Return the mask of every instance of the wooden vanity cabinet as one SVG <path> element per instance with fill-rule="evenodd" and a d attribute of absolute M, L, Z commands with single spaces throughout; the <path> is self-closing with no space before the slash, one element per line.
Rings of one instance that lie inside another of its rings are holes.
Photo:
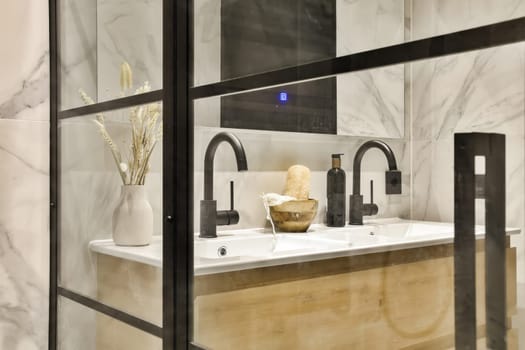
<path fill-rule="evenodd" d="M 454 295 L 453 244 L 444 244 L 434 246 L 338 258 L 198 276 L 194 279 L 194 333 L 196 342 L 212 349 L 422 349 L 448 349 L 454 346 Z M 161 322 L 161 269 L 118 258 L 100 255 L 98 261 L 99 300 L 155 322 Z M 509 349 L 517 349 L 517 332 L 512 327 L 511 317 L 516 313 L 516 250 L 507 238 L 507 293 Z M 480 348 L 484 348 L 484 289 L 484 240 L 477 240 L 476 247 L 477 319 Z M 104 344 L 116 333 L 125 338 L 108 318 L 99 318 L 97 328 L 98 344 Z M 139 340 L 134 336 L 127 349 L 154 349 L 160 345 L 154 339 Z"/>

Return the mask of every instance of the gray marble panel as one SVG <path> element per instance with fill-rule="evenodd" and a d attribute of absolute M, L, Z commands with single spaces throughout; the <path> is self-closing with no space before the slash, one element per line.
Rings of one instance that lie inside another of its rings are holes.
<path fill-rule="evenodd" d="M 341 75 L 337 76 L 337 135 L 381 137 L 386 138 L 403 138 L 405 129 L 405 102 L 404 97 L 405 73 L 404 64 L 389 67 Z"/>
<path fill-rule="evenodd" d="M 414 79 L 412 89 L 414 96 L 414 102 L 412 119 L 413 147 L 413 218 L 422 220 L 453 221 L 454 202 L 453 161 L 453 134 L 457 132 L 497 132 L 507 135 L 507 169 L 507 225 L 524 229 L 525 185 L 525 69 L 524 62 L 525 46 L 521 44 L 512 45 L 420 62 L 413 64 Z M 518 280 L 523 283 L 524 255 L 523 233 L 512 238 L 512 243 L 518 247 Z M 476 213 L 478 223 L 484 223 L 483 203 L 478 203 Z"/>
<path fill-rule="evenodd" d="M 97 0 L 97 53 L 98 63 L 97 67 L 98 93 L 98 100 L 103 101 L 120 97 L 120 66 L 123 61 L 127 61 L 133 70 L 134 90 L 147 81 L 149 82 L 153 90 L 162 88 L 162 0 L 138 0 L 134 1 L 120 0 Z"/>
<path fill-rule="evenodd" d="M 48 168 L 49 122 L 9 120 L 0 120 L 0 190 L 2 194 L 0 202 L 0 291 L 0 349 L 43 349 L 47 343 L 47 316 L 49 256 L 49 240 L 48 219 L 49 197 L 48 193 L 49 173 Z"/>
<path fill-rule="evenodd" d="M 448 33 L 507 20 L 520 17 L 525 15 L 525 1 L 521 0 L 412 0 L 412 37 L 414 40 L 426 37 Z"/>
<path fill-rule="evenodd" d="M 0 73 L 2 80 L 0 87 L 0 119 L 48 120 L 49 102 L 49 71 L 48 48 L 47 1 L 36 2 L 29 0 L 3 2 L 0 17 L 0 43 L 2 43 Z"/>
<path fill-rule="evenodd" d="M 66 120 L 60 123 L 61 147 L 60 161 L 61 165 L 61 188 L 60 225 L 62 250 L 61 248 L 62 268 L 61 273 L 62 285 L 83 294 L 96 297 L 97 286 L 96 281 L 96 255 L 89 252 L 88 245 L 91 240 L 111 238 L 112 215 L 119 199 L 121 184 L 111 152 L 103 140 L 91 118 L 81 117 Z M 147 175 L 146 186 L 149 201 L 154 211 L 154 234 L 161 234 L 162 218 L 162 180 L 161 171 L 162 148 L 159 144 L 153 155 L 151 172 Z M 129 147 L 130 132 L 129 123 L 120 121 L 126 116 L 127 111 L 122 110 L 106 114 L 106 128 L 124 155 Z"/>
<path fill-rule="evenodd" d="M 523 135 L 523 117 L 521 113 L 523 108 L 523 95 L 524 89 L 522 79 L 517 79 L 517 73 L 523 69 L 523 47 L 519 45 L 511 45 L 492 49 L 484 50 L 427 61 L 415 63 L 413 69 L 419 73 L 415 75 L 414 90 L 418 92 L 415 101 L 414 122 L 414 136 L 417 140 L 430 132 L 432 139 L 436 140 L 453 138 L 453 132 L 485 131 L 499 132 L 511 135 Z"/>
<path fill-rule="evenodd" d="M 97 101 L 97 4 L 96 0 L 59 0 L 58 4 L 61 16 L 59 20 L 60 28 L 60 81 L 61 85 L 60 94 L 60 109 L 64 110 L 85 105 L 78 93 L 81 88 L 92 97 L 94 101 Z"/>
<path fill-rule="evenodd" d="M 220 81 L 220 72 L 221 58 L 220 53 L 221 35 L 220 12 L 221 8 L 220 1 L 212 0 L 194 0 L 194 7 L 194 86 Z"/>
<path fill-rule="evenodd" d="M 80 350 L 97 350 L 96 341 L 96 331 L 97 313 L 93 310 L 63 297 L 59 297 L 58 301 L 57 346 L 58 350 L 67 350 L 71 349 Z"/>
<path fill-rule="evenodd" d="M 2 46 L 0 72 L 2 79 L 0 86 L 0 275 L 0 349 L 45 349 L 47 345 L 49 258 L 49 173 L 48 169 L 49 129 L 49 71 L 48 48 L 48 3 L 44 1 L 21 0 L 2 2 L 0 16 L 0 42 Z"/>
<path fill-rule="evenodd" d="M 404 15 L 405 0 L 337 0 L 336 4 L 337 10 L 337 56 L 341 56 L 391 45 L 402 43 L 405 39 L 405 13 Z"/>

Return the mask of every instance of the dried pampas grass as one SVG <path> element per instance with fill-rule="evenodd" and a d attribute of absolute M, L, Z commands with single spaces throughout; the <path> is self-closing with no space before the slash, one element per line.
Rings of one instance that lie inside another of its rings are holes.
<path fill-rule="evenodd" d="M 161 109 L 159 103 L 153 103 L 145 105 L 137 106 L 130 109 L 129 119 L 131 128 L 131 142 L 128 154 L 124 161 L 122 154 L 106 128 L 105 123 L 105 117 L 101 114 L 97 114 L 94 121 L 103 139 L 108 146 L 111 152 L 121 178 L 124 185 L 144 185 L 146 177 L 150 169 L 150 162 L 151 156 L 156 145 L 162 139 L 162 124 L 160 118 Z M 126 96 L 126 90 L 130 89 L 132 85 L 132 72 L 128 63 L 124 62 L 121 66 L 120 82 L 121 84 L 121 96 Z M 151 86 L 146 82 L 136 90 L 134 94 L 139 94 L 151 91 Z M 79 93 L 85 104 L 92 104 L 95 102 L 80 88 Z"/>

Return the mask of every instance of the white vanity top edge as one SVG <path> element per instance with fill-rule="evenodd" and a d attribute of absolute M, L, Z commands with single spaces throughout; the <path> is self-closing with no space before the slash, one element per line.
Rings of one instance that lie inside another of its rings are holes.
<path fill-rule="evenodd" d="M 349 245 L 332 249 L 278 255 L 265 257 L 259 256 L 238 256 L 229 258 L 203 259 L 196 258 L 194 262 L 194 269 L 195 275 L 203 275 L 289 264 L 368 254 L 431 246 L 453 243 L 453 233 L 447 233 L 430 235 L 426 238 L 424 235 L 413 238 L 392 238 L 390 241 L 358 246 Z M 162 236 L 154 236 L 151 244 L 147 246 L 118 246 L 110 239 L 90 241 L 89 249 L 94 252 L 162 268 Z M 358 227 L 348 227 L 338 229 L 351 231 L 359 228 L 370 227 L 392 223 L 416 223 L 447 227 L 453 227 L 453 223 L 444 223 L 421 221 L 405 220 L 395 218 L 391 219 L 379 219 L 366 221 L 364 226 Z M 228 231 L 229 234 L 245 235 L 254 234 L 268 236 L 268 233 L 259 233 L 264 229 L 249 229 L 245 230 Z M 323 231 L 334 229 L 321 225 L 312 225 L 312 230 L 308 230 L 312 236 L 317 230 L 321 232 L 316 239 L 323 235 Z M 484 235 L 482 226 L 476 226 L 476 239 L 482 239 Z M 506 228 L 507 235 L 519 234 L 521 229 L 513 228 Z M 298 237 L 305 237 L 310 234 L 289 234 Z"/>

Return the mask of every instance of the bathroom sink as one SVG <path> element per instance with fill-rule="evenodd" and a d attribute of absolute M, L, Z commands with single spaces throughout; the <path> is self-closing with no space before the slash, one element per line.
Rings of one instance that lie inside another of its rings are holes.
<path fill-rule="evenodd" d="M 252 256 L 271 256 L 292 255 L 304 253 L 313 253 L 321 251 L 331 251 L 341 249 L 347 249 L 350 245 L 345 242 L 339 242 L 332 240 L 321 239 L 294 235 L 279 234 L 276 238 L 276 242 L 274 245 L 273 237 L 269 245 L 250 254 Z"/>
<path fill-rule="evenodd" d="M 318 253 L 348 249 L 409 244 L 426 240 L 433 241 L 454 237 L 454 226 L 450 223 L 407 221 L 398 219 L 394 220 L 382 220 L 372 221 L 360 226 L 350 225 L 338 228 L 315 225 L 305 234 L 278 234 L 275 243 L 273 236 L 263 229 L 242 230 L 233 232 L 223 232 L 216 238 L 207 239 L 195 238 L 195 257 L 206 259 L 232 259 L 241 257 L 268 258 Z M 476 234 L 483 234 L 483 227 L 477 225 Z"/>
<path fill-rule="evenodd" d="M 282 234 L 278 234 L 275 242 L 272 234 L 256 234 L 252 235 L 232 235 L 220 236 L 214 239 L 204 239 L 196 238 L 194 244 L 194 253 L 195 257 L 207 259 L 222 259 L 243 257 L 267 257 L 287 255 L 291 255 L 321 251 L 331 251 L 339 249 L 344 249 L 349 247 L 348 243 L 322 239 Z"/>
<path fill-rule="evenodd" d="M 453 225 L 449 224 L 435 223 L 407 222 L 398 222 L 380 223 L 366 224 L 362 226 L 349 226 L 338 228 L 330 228 L 326 230 L 319 230 L 308 233 L 308 236 L 330 240 L 343 241 L 348 243 L 355 247 L 411 241 L 443 236 L 452 236 L 454 231 Z"/>
<path fill-rule="evenodd" d="M 320 233 L 314 233 L 309 235 L 311 236 L 328 240 L 340 241 L 345 242 L 351 246 L 357 247 L 389 243 L 396 239 L 383 235 L 379 235 L 374 233 L 372 229 L 364 229 L 362 230 L 333 230 L 328 232 Z"/>
<path fill-rule="evenodd" d="M 404 222 L 402 223 L 393 223 L 376 225 L 372 225 L 374 234 L 379 235 L 383 235 L 387 237 L 394 238 L 419 239 L 439 235 L 454 235 L 454 228 L 452 224 L 430 223 L 408 222 Z"/>
<path fill-rule="evenodd" d="M 216 238 L 195 238 L 194 245 L 194 256 L 199 258 L 214 259 L 229 258 L 233 257 L 246 256 L 248 252 L 261 249 L 271 243 L 271 237 L 264 235 L 221 235 Z"/>

